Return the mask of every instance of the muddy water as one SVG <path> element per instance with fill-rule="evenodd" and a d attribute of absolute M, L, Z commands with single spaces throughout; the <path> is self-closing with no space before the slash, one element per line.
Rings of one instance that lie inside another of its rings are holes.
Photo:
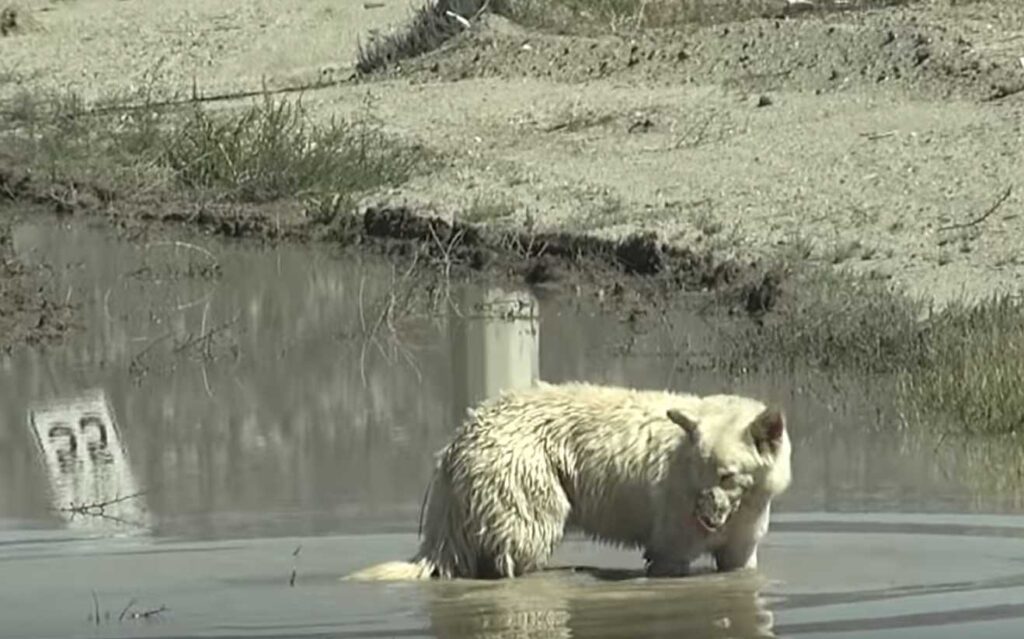
<path fill-rule="evenodd" d="M 1024 509 L 1019 474 L 1024 453 L 1004 442 L 942 442 L 906 426 L 886 401 L 885 384 L 836 384 L 811 374 L 789 378 L 731 377 L 693 366 L 718 339 L 713 327 L 683 308 L 659 329 L 642 335 L 580 300 L 539 299 L 528 292 L 477 288 L 434 292 L 457 303 L 460 313 L 441 313 L 404 302 L 423 288 L 386 263 L 340 260 L 328 253 L 294 248 L 264 249 L 199 240 L 124 242 L 93 228 L 41 223 L 18 226 L 13 241 L 21 259 L 50 265 L 50 288 L 79 306 L 85 329 L 59 351 L 16 350 L 0 365 L 0 637 L 248 636 L 375 637 L 648 637 L 861 636 L 900 637 L 1020 636 L 1024 619 Z M 551 381 L 573 379 L 706 391 L 727 388 L 783 401 L 791 415 L 796 482 L 777 507 L 758 572 L 651 582 L 638 578 L 639 555 L 571 540 L 557 554 L 558 569 L 512 583 L 384 584 L 338 583 L 337 576 L 375 561 L 405 557 L 414 551 L 419 508 L 432 460 L 466 405 L 502 387 L 527 384 L 538 377 Z"/>

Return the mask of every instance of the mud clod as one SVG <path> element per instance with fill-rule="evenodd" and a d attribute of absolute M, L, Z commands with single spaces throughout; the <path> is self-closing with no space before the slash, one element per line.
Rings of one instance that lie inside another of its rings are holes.
<path fill-rule="evenodd" d="M 366 210 L 363 216 L 363 229 L 367 237 L 409 240 L 419 240 L 426 241 L 435 238 L 448 238 L 451 233 L 451 225 L 439 218 L 429 218 L 416 215 L 410 210 L 404 207 L 383 209 L 371 208 Z"/>
<path fill-rule="evenodd" d="M 7 6 L 0 9 L 0 36 L 6 36 L 14 34 L 19 30 L 20 20 L 18 10 L 12 6 Z"/>
<path fill-rule="evenodd" d="M 533 259 L 529 262 L 523 275 L 524 282 L 532 286 L 545 284 L 557 281 L 562 276 L 553 259 L 544 256 Z"/>

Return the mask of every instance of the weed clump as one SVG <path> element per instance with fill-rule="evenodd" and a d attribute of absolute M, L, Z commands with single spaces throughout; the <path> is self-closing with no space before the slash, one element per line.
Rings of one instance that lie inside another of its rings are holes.
<path fill-rule="evenodd" d="M 182 186 L 192 189 L 217 191 L 236 201 L 259 203 L 287 197 L 304 197 L 329 193 L 352 194 L 383 186 L 395 186 L 409 179 L 425 156 L 425 150 L 415 145 L 400 143 L 386 135 L 375 123 L 332 120 L 323 125 L 312 123 L 301 104 L 267 99 L 252 106 L 231 114 L 215 114 L 198 107 L 174 126 L 174 135 L 167 140 L 159 159 L 168 166 Z"/>
<path fill-rule="evenodd" d="M 46 177 L 48 184 L 103 184 L 106 189 L 121 196 L 190 194 L 217 201 L 261 203 L 287 198 L 330 204 L 336 212 L 357 194 L 380 187 L 400 185 L 428 163 L 430 153 L 420 145 L 392 136 L 370 114 L 347 120 L 316 121 L 299 100 L 276 99 L 268 94 L 244 107 L 214 110 L 195 102 L 183 108 L 144 103 L 138 106 L 89 108 L 76 93 L 40 96 L 23 93 L 0 108 L 0 144 L 9 156 L 5 161 Z"/>

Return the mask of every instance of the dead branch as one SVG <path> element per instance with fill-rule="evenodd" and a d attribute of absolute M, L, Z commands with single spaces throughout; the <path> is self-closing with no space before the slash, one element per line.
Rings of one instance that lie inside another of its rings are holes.
<path fill-rule="evenodd" d="M 174 353 L 179 353 L 199 343 L 204 343 L 207 348 L 210 341 L 216 335 L 224 331 L 236 323 L 239 318 L 239 314 L 234 317 L 207 331 L 203 332 L 195 336 L 191 336 L 182 343 L 178 345 L 174 348 Z"/>
<path fill-rule="evenodd" d="M 891 131 L 879 132 L 871 132 L 861 133 L 860 135 L 866 139 L 870 141 L 874 141 L 891 137 L 895 136 L 898 132 L 895 130 L 889 130 Z"/>
<path fill-rule="evenodd" d="M 977 225 L 983 222 L 998 210 L 1009 198 L 1012 192 L 1012 185 L 1007 187 L 994 203 L 979 216 L 973 219 L 963 223 L 955 223 L 937 228 L 937 231 L 944 231 L 962 229 Z"/>
<path fill-rule="evenodd" d="M 183 248 L 198 252 L 199 252 L 209 258 L 215 265 L 219 265 L 219 262 L 216 256 L 209 250 L 197 245 L 181 241 L 157 241 L 146 244 L 146 248 L 153 246 L 173 246 L 177 248 Z"/>
<path fill-rule="evenodd" d="M 62 507 L 56 510 L 60 512 L 93 516 L 103 516 L 106 508 L 113 505 L 144 495 L 146 491 L 139 491 L 129 495 L 99 502 L 76 504 L 72 502 L 66 507 Z"/>

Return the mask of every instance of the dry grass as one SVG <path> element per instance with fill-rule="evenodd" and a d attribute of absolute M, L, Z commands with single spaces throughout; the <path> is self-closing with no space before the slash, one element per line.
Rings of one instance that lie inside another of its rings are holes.
<path fill-rule="evenodd" d="M 184 194 L 225 201 L 256 203 L 288 198 L 330 204 L 341 211 L 354 195 L 380 187 L 399 185 L 428 164 L 431 154 L 419 145 L 388 135 L 369 112 L 347 120 L 332 120 L 323 125 L 314 121 L 299 99 L 277 98 L 267 94 L 237 108 L 212 109 L 200 103 L 175 108 L 144 103 L 128 108 L 94 108 L 72 93 L 45 95 L 22 93 L 0 107 L 0 142 L 9 162 L 58 184 L 99 183 L 122 198 Z"/>

